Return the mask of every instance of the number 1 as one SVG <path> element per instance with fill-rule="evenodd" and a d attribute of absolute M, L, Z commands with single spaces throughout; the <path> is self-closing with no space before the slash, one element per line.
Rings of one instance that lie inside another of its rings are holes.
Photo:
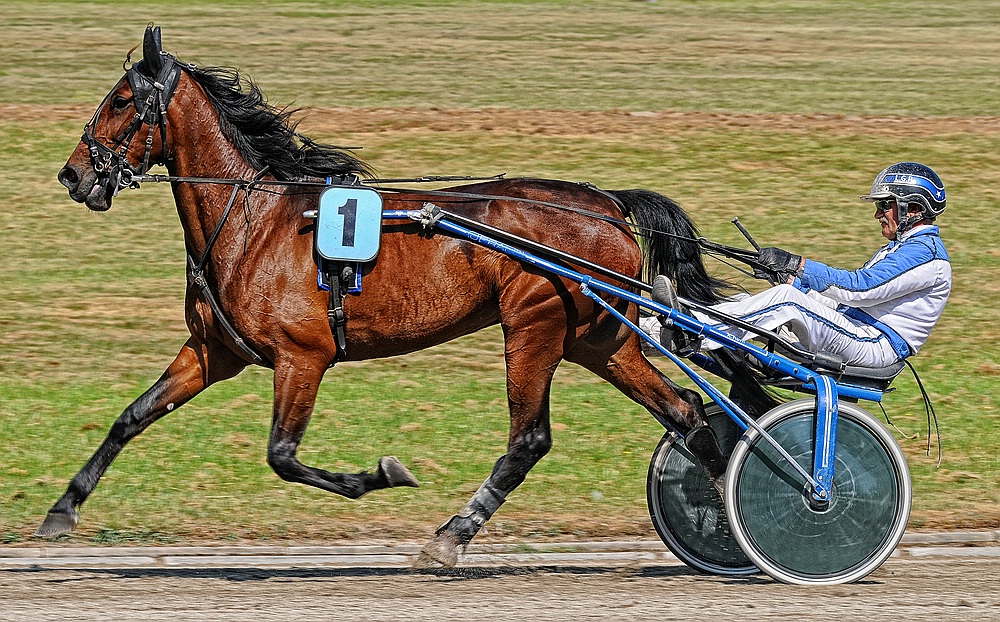
<path fill-rule="evenodd" d="M 342 243 L 343 247 L 355 247 L 355 240 L 357 213 L 357 199 L 351 197 L 347 202 L 338 209 L 338 213 L 344 217 L 344 221 Z"/>

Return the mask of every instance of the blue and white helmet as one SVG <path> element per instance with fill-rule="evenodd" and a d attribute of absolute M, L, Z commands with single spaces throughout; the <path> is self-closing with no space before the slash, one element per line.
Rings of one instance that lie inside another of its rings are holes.
<path fill-rule="evenodd" d="M 924 219 L 933 220 L 946 209 L 946 192 L 940 177 L 928 166 L 914 162 L 902 162 L 891 165 L 879 173 L 873 183 L 869 194 L 861 196 L 861 200 L 876 202 L 893 199 L 902 207 L 915 203 L 921 206 L 921 213 L 911 214 L 905 209 L 900 209 L 898 214 L 899 226 L 899 233 L 905 232 Z"/>

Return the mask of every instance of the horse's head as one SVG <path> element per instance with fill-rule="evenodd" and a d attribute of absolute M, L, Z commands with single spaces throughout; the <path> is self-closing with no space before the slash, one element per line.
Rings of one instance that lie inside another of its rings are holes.
<path fill-rule="evenodd" d="M 107 95 L 84 130 L 81 141 L 57 176 L 59 181 L 67 188 L 72 199 L 86 204 L 91 210 L 104 211 L 111 207 L 112 200 L 120 189 L 135 185 L 132 177 L 145 174 L 151 164 L 163 164 L 165 157 L 166 129 L 166 109 L 180 78 L 181 67 L 173 56 L 162 52 L 160 29 L 151 25 L 146 30 L 143 45 L 143 60 L 126 67 L 126 74 Z M 138 135 L 141 140 L 133 141 Z"/>

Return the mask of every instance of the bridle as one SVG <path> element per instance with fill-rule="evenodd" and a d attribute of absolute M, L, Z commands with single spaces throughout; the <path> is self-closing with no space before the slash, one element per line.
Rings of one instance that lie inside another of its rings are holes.
<path fill-rule="evenodd" d="M 158 128 L 164 151 L 166 150 L 166 110 L 176 88 L 183 66 L 170 54 L 160 52 L 152 63 L 146 59 L 127 67 L 123 80 L 127 80 L 131 88 L 136 112 L 131 122 L 114 140 L 113 145 L 107 146 L 95 137 L 93 130 L 118 86 L 107 95 L 84 130 L 81 140 L 89 149 L 92 167 L 98 175 L 99 183 L 104 189 L 107 198 L 115 197 L 122 188 L 139 186 L 134 177 L 145 175 L 149 168 L 154 136 Z M 143 158 L 135 166 L 128 161 L 127 156 L 132 141 L 144 126 L 148 127 Z M 130 51 L 123 66 L 129 65 L 131 56 Z M 159 65 L 154 74 L 154 69 L 148 65 Z"/>

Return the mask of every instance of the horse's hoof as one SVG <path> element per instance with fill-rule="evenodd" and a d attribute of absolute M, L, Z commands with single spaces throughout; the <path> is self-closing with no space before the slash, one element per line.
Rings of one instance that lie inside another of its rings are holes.
<path fill-rule="evenodd" d="M 456 538 L 447 532 L 442 532 L 425 546 L 412 566 L 416 569 L 428 569 L 451 568 L 457 564 L 459 544 Z"/>
<path fill-rule="evenodd" d="M 76 528 L 79 518 L 78 513 L 74 510 L 67 512 L 54 512 L 50 511 L 42 524 L 34 533 L 34 537 L 43 538 L 51 538 L 72 532 Z"/>
<path fill-rule="evenodd" d="M 380 473 L 385 479 L 389 487 L 407 486 L 412 487 L 419 487 L 419 482 L 413 474 L 394 456 L 382 457 L 379 461 L 379 469 Z"/>

